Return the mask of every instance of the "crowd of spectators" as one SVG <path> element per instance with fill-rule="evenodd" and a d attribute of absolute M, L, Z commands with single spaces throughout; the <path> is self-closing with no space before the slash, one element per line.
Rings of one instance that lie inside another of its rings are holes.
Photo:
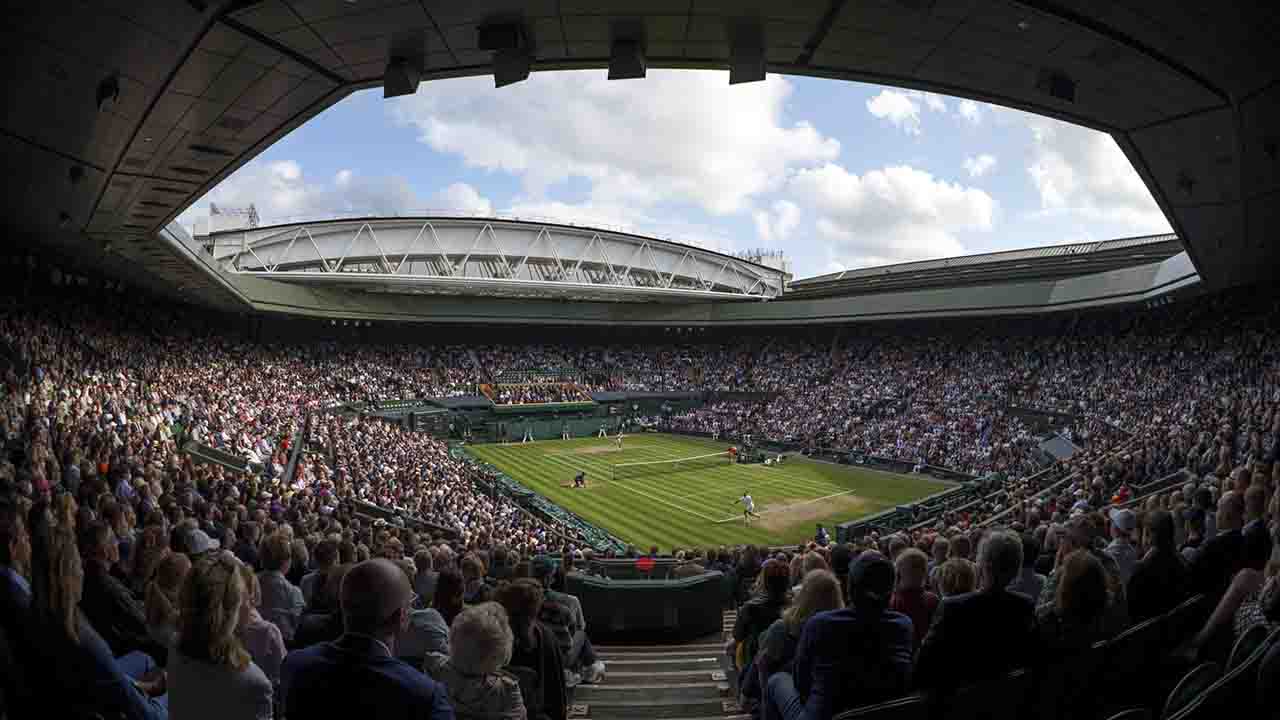
<path fill-rule="evenodd" d="M 576 599 L 559 591 L 565 573 L 590 556 L 570 530 L 534 518 L 487 487 L 483 470 L 428 435 L 330 409 L 349 402 L 467 391 L 483 379 L 478 368 L 601 365 L 610 389 L 748 390 L 764 399 L 718 403 L 673 420 L 703 430 L 823 443 L 1005 478 L 976 502 L 922 519 L 911 528 L 765 559 L 748 547 L 685 553 L 681 575 L 719 569 L 733 575 L 743 606 L 733 638 L 744 691 L 766 717 L 825 719 L 840 709 L 920 688 L 972 681 L 1120 631 L 1199 592 L 1219 605 L 1185 651 L 1198 656 L 1253 625 L 1280 622 L 1276 521 L 1280 479 L 1280 312 L 1233 296 L 1126 317 L 1083 318 L 1061 323 L 1052 332 L 852 338 L 820 344 L 787 339 L 625 348 L 426 350 L 409 346 L 266 343 L 192 323 L 185 313 L 121 293 L 65 294 L 9 307 L 0 317 L 4 386 L 0 406 L 0 604 L 8 653 L 6 701 L 146 718 L 306 716 L 419 708 L 430 717 L 565 717 L 567 687 L 601 676 Z M 1077 455 L 1041 470 L 1018 406 L 1069 414 Z M 181 449 L 187 439 L 248 459 L 249 468 L 197 463 Z M 1131 510 L 1112 508 L 1173 473 L 1179 477 Z M 394 521 L 374 520 L 369 508 L 390 509 Z"/>
<path fill-rule="evenodd" d="M 591 398 L 580 387 L 573 383 L 530 383 L 515 385 L 493 385 L 493 401 L 499 405 L 538 403 L 588 402 Z"/>

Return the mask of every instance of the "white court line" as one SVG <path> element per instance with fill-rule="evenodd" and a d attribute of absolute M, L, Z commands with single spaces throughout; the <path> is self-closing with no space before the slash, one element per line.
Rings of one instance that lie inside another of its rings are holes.
<path fill-rule="evenodd" d="M 689 509 L 663 499 L 628 486 L 622 483 L 611 483 L 616 487 L 636 494 L 658 502 L 681 511 L 712 522 L 719 522 L 715 518 Z"/>
<path fill-rule="evenodd" d="M 790 504 L 785 506 L 762 511 L 754 514 L 760 516 L 775 512 L 794 508 L 841 496 L 856 493 L 855 489 L 843 492 L 837 493 L 797 503 Z M 741 516 L 734 516 L 723 519 L 714 521 L 717 525 L 741 520 Z"/>

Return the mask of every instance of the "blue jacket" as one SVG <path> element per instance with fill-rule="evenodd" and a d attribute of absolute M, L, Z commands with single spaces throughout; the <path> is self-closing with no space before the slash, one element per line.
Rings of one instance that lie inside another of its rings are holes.
<path fill-rule="evenodd" d="M 990 591 L 978 591 L 946 598 L 938 608 L 931 628 L 923 641 L 916 663 L 916 683 L 919 688 L 956 687 L 995 677 L 1004 672 L 1030 665 L 1038 658 L 1039 646 L 1034 603 L 1024 595 L 1001 588 Z"/>
<path fill-rule="evenodd" d="M 811 720 L 826 720 L 847 709 L 904 695 L 909 691 L 912 671 L 913 627 L 910 618 L 900 613 L 888 610 L 871 617 L 852 608 L 816 613 L 803 627 L 795 655 L 795 682 L 798 693 L 805 701 L 805 717 Z"/>
<path fill-rule="evenodd" d="M 454 713 L 448 699 L 447 689 L 408 664 L 389 656 L 383 646 L 364 636 L 345 634 L 336 641 L 323 643 L 290 653 L 281 668 L 281 693 L 284 700 L 285 716 L 291 718 L 317 718 L 328 717 L 442 720 L 453 720 Z"/>

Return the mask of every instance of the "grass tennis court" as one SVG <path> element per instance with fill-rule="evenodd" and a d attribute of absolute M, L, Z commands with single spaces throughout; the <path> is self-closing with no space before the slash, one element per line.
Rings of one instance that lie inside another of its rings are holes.
<path fill-rule="evenodd" d="M 613 438 L 586 438 L 503 445 L 495 444 L 471 446 L 466 449 L 480 459 L 493 464 L 519 482 L 630 543 L 646 547 L 654 543 L 663 548 L 743 543 L 788 544 L 812 538 L 816 523 L 831 525 L 944 491 L 950 484 L 928 477 L 895 474 L 789 456 L 782 465 L 721 464 L 612 480 L 612 465 L 690 457 L 725 451 L 726 442 L 651 433 L 626 436 L 622 450 L 615 449 Z M 734 503 L 746 489 L 752 494 L 760 517 L 744 528 L 742 507 Z M 572 477 L 585 470 L 589 487 L 573 489 Z"/>

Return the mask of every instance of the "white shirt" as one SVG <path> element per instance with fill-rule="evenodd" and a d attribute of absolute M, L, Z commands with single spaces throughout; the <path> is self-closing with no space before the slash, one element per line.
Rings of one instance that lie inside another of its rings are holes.
<path fill-rule="evenodd" d="M 754 511 L 754 502 L 751 496 L 748 494 L 739 499 L 744 506 L 747 511 Z"/>

